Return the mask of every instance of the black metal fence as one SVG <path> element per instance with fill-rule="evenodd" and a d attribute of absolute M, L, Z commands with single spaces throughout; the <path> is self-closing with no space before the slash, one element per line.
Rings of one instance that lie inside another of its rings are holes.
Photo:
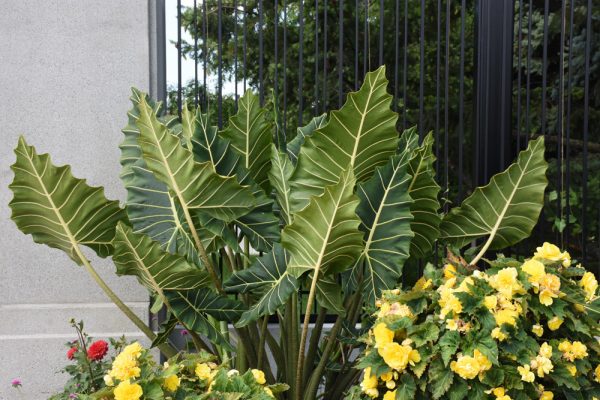
<path fill-rule="evenodd" d="M 235 109 L 238 96 L 248 88 L 258 91 L 262 103 L 280 108 L 280 133 L 289 138 L 295 136 L 295 127 L 326 111 L 341 106 L 347 92 L 359 88 L 364 73 L 386 63 L 394 107 L 399 114 L 398 130 L 417 125 L 421 136 L 431 130 L 435 134 L 438 175 L 444 190 L 442 197 L 444 207 L 459 203 L 474 187 L 487 181 L 491 175 L 505 168 L 532 137 L 546 136 L 550 184 L 546 194 L 546 205 L 532 238 L 513 250 L 529 254 L 543 241 L 551 241 L 569 249 L 573 257 L 600 271 L 600 6 L 591 0 L 328 0 L 198 0 L 185 2 L 168 0 L 161 5 L 172 12 L 177 34 L 170 38 L 167 31 L 158 32 L 159 42 L 177 48 L 177 57 L 166 57 L 162 70 L 177 71 L 177 79 L 164 86 L 158 96 L 166 98 L 170 112 L 179 113 L 185 101 L 212 108 L 215 122 L 220 126 Z M 191 62 L 193 72 L 184 77 L 184 66 Z M 157 14 L 164 19 L 165 9 Z"/>

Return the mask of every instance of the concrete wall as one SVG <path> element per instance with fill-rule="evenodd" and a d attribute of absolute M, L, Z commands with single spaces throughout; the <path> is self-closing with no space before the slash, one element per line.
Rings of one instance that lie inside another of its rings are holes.
<path fill-rule="evenodd" d="M 12 150 L 20 133 L 41 153 L 50 152 L 56 165 L 71 164 L 75 175 L 87 178 L 90 185 L 105 185 L 107 198 L 124 200 L 124 193 L 118 176 L 120 168 L 118 145 L 123 137 L 120 130 L 126 122 L 130 85 L 147 90 L 150 85 L 148 0 L 114 0 L 108 1 L 76 0 L 20 1 L 2 1 L 0 19 L 0 189 L 0 399 L 44 399 L 63 384 L 67 376 L 56 373 L 66 363 L 64 342 L 75 339 L 68 322 L 71 317 L 85 319 L 90 334 L 99 338 L 127 333 L 133 337 L 140 336 L 81 268 L 77 267 L 61 251 L 33 243 L 31 237 L 21 234 L 10 219 L 8 204 L 12 196 L 7 187 L 13 176 L 9 167 L 14 161 Z M 110 260 L 100 260 L 90 255 L 93 264 L 122 298 L 147 321 L 147 294 L 133 279 L 117 278 Z M 9 386 L 12 378 L 19 378 L 24 382 L 20 394 Z"/>

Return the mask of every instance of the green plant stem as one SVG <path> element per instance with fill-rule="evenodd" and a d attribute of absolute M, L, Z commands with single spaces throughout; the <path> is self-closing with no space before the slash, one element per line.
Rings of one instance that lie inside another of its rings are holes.
<path fill-rule="evenodd" d="M 257 367 L 258 369 L 262 369 L 263 359 L 263 355 L 265 347 L 266 333 L 268 329 L 268 316 L 265 316 L 262 323 L 260 333 L 259 343 L 258 350 L 258 356 Z"/>
<path fill-rule="evenodd" d="M 216 287 L 219 292 L 223 293 L 223 288 L 217 273 L 212 263 L 209 258 L 205 248 L 201 241 L 199 237 L 193 221 L 187 207 L 181 207 L 184 213 L 185 217 L 187 223 L 195 243 L 196 247 L 200 254 L 199 255 Z"/>
<path fill-rule="evenodd" d="M 218 356 L 218 352 L 216 352 L 207 345 L 200 337 L 197 333 L 187 328 L 185 329 L 189 332 L 195 347 L 197 351 L 203 350 L 215 355 Z M 185 327 L 184 323 L 182 325 Z"/>
<path fill-rule="evenodd" d="M 267 328 L 266 335 L 266 340 L 270 350 L 274 358 L 277 368 L 279 374 L 281 371 L 285 371 L 284 358 L 282 354 L 282 349 Z"/>
<path fill-rule="evenodd" d="M 78 246 L 75 246 L 74 249 L 86 269 L 94 280 L 111 300 L 136 326 L 141 331 L 142 331 L 152 342 L 156 336 L 148 326 L 116 295 L 99 275 L 88 260 L 81 252 Z M 168 358 L 172 357 L 178 352 L 166 343 L 164 343 L 158 346 L 161 352 Z"/>
<path fill-rule="evenodd" d="M 337 341 L 337 336 L 342 325 L 342 317 L 338 316 L 327 338 L 327 342 L 319 363 L 313 372 L 307 385 L 304 397 L 304 400 L 314 400 L 315 398 L 317 389 L 324 370 L 334 346 Z"/>
<path fill-rule="evenodd" d="M 304 376 L 304 383 L 308 380 L 312 371 L 311 367 L 314 365 L 315 356 L 316 356 L 323 325 L 326 319 L 327 311 L 324 307 L 320 307 L 319 312 L 312 331 L 308 350 L 305 359 L 305 367 L 306 365 Z"/>
<path fill-rule="evenodd" d="M 308 333 L 310 318 L 310 313 L 316 294 L 316 287 L 319 275 L 318 270 L 313 273 L 313 278 L 312 280 L 306 307 L 303 325 L 299 345 L 297 362 L 295 383 L 298 389 L 302 387 L 303 377 L 303 372 L 305 352 L 305 346 Z M 300 391 L 297 391 L 296 396 L 296 400 L 301 400 L 301 395 Z"/>
<path fill-rule="evenodd" d="M 330 398 L 334 399 L 341 398 L 343 393 L 358 377 L 363 370 L 357 369 L 351 369 L 349 372 L 343 375 L 335 381 L 332 392 L 330 394 Z"/>
<path fill-rule="evenodd" d="M 236 353 L 237 353 L 236 363 L 235 367 L 239 370 L 241 374 L 245 373 L 245 372 L 248 368 L 247 358 L 245 352 L 245 348 L 242 341 L 240 340 L 237 345 L 237 349 Z"/>

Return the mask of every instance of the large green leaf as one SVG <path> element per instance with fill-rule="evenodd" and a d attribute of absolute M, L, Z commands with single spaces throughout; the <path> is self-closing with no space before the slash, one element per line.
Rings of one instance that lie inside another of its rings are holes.
<path fill-rule="evenodd" d="M 219 320 L 226 321 L 236 321 L 244 310 L 243 306 L 240 302 L 218 294 L 207 288 L 202 288 L 197 290 L 178 292 L 164 292 L 167 298 L 174 316 L 185 326 L 192 331 L 197 332 L 207 337 L 211 343 L 222 346 L 232 351 L 232 347 L 220 331 L 216 329 L 208 318 L 208 314 Z"/>
<path fill-rule="evenodd" d="M 359 184 L 357 193 L 360 200 L 357 212 L 361 220 L 361 229 L 365 234 L 365 247 L 353 270 L 353 277 L 362 271 L 364 283 L 363 287 L 365 300 L 372 304 L 381 295 L 381 291 L 395 287 L 402 272 L 402 268 L 409 255 L 410 244 L 414 235 L 410 226 L 413 219 L 410 208 L 412 203 L 408 190 L 412 178 L 407 171 L 408 164 L 412 155 L 412 150 L 418 141 L 418 137 L 413 131 L 406 131 L 401 139 L 401 151 L 399 155 L 393 156 L 385 166 L 378 168 L 372 178 L 363 184 Z"/>
<path fill-rule="evenodd" d="M 159 295 L 164 301 L 164 290 L 171 290 L 182 291 L 196 289 L 208 285 L 211 281 L 207 273 L 190 264 L 181 256 L 172 254 L 163 250 L 158 242 L 153 241 L 146 235 L 134 233 L 131 228 L 120 222 L 117 227 L 113 243 L 115 248 L 113 260 L 117 268 L 117 275 L 132 275 L 137 277 L 140 282 L 154 294 Z"/>
<path fill-rule="evenodd" d="M 424 139 L 421 146 L 413 149 L 413 155 L 408 167 L 408 171 L 411 176 L 411 180 L 408 191 L 413 201 L 411 205 L 411 212 L 413 216 L 413 220 L 411 223 L 411 230 L 415 233 L 412 240 L 410 254 L 416 258 L 424 258 L 432 249 L 435 241 L 439 235 L 439 226 L 441 221 L 441 217 L 438 212 L 439 208 L 438 194 L 440 189 L 439 185 L 435 182 L 435 169 L 433 165 L 435 161 L 435 157 L 432 150 L 433 142 L 433 136 L 430 132 Z"/>
<path fill-rule="evenodd" d="M 277 200 L 278 207 L 281 217 L 285 224 L 291 223 L 291 219 L 290 196 L 291 192 L 290 185 L 290 179 L 293 172 L 293 166 L 287 155 L 278 150 L 275 145 L 272 145 L 271 150 L 271 169 L 269 172 L 269 177 L 272 185 L 275 191 L 275 197 Z"/>
<path fill-rule="evenodd" d="M 355 212 L 359 200 L 353 193 L 356 181 L 351 169 L 340 174 L 339 182 L 325 188 L 325 192 L 320 197 L 313 197 L 307 207 L 294 215 L 292 224 L 285 227 L 282 234 L 282 244 L 290 252 L 291 258 L 288 269 L 293 276 L 298 277 L 309 271 L 313 272 L 319 278 L 321 274 L 326 275 L 331 272 L 341 272 L 352 265 L 362 250 L 362 234 L 358 229 L 360 221 Z"/>
<path fill-rule="evenodd" d="M 232 147 L 229 141 L 217 134 L 217 128 L 209 124 L 209 118 L 198 109 L 195 118 L 195 132 L 192 140 L 194 147 L 194 152 L 196 160 L 201 162 L 210 161 L 214 166 L 217 173 L 226 176 L 236 176 L 239 182 L 244 185 L 249 185 L 256 200 L 255 207 L 248 213 L 238 218 L 234 221 L 242 231 L 249 239 L 253 248 L 258 251 L 270 251 L 273 242 L 279 241 L 279 220 L 273 213 L 273 200 L 268 197 L 260 186 L 256 184 L 241 162 L 241 157 Z"/>
<path fill-rule="evenodd" d="M 321 276 L 317 281 L 315 289 L 317 303 L 331 312 L 338 315 L 345 316 L 345 311 L 343 303 L 343 291 L 333 275 Z M 312 276 L 309 276 L 309 281 L 312 281 Z"/>
<path fill-rule="evenodd" d="M 235 178 L 218 175 L 210 162 L 200 163 L 194 161 L 192 151 L 182 146 L 179 139 L 169 132 L 167 128 L 157 120 L 154 110 L 142 98 L 139 106 L 141 112 L 136 124 L 140 130 L 138 141 L 142 151 L 144 162 L 157 178 L 167 184 L 184 209 L 194 209 L 199 210 L 215 218 L 229 222 L 247 213 L 254 205 L 254 198 L 249 189 L 240 185 Z"/>
<path fill-rule="evenodd" d="M 529 236 L 536 223 L 543 204 L 543 197 L 547 182 L 545 174 L 547 167 L 547 163 L 544 159 L 544 138 L 539 138 L 529 142 L 527 149 L 520 152 L 517 161 L 506 170 L 493 176 L 489 184 L 478 188 L 458 207 L 451 210 L 445 217 L 441 226 L 441 238 L 449 243 L 461 247 L 476 239 L 486 237 L 483 249 L 499 249 L 512 245 Z"/>
<path fill-rule="evenodd" d="M 242 303 L 234 299 L 218 294 L 207 288 L 199 288 L 201 289 L 186 291 L 166 291 L 165 294 L 171 307 L 171 310 L 178 320 L 187 327 L 206 336 L 211 342 L 225 347 L 231 349 L 229 342 L 223 336 L 211 323 L 207 316 L 207 314 L 221 321 L 234 322 L 238 319 L 245 310 Z"/>
<path fill-rule="evenodd" d="M 318 129 L 324 126 L 327 122 L 327 114 L 325 113 L 315 117 L 306 125 L 302 127 L 298 127 L 296 136 L 288 143 L 286 147 L 287 153 L 294 166 L 296 165 L 300 151 L 301 147 L 304 143 L 305 139 L 310 136 Z"/>
<path fill-rule="evenodd" d="M 113 253 L 112 241 L 118 221 L 126 219 L 125 213 L 117 201 L 109 201 L 104 196 L 103 187 L 89 187 L 85 180 L 76 178 L 72 175 L 70 166 L 54 166 L 48 154 L 38 154 L 33 146 L 29 146 L 23 137 L 20 137 L 15 152 L 17 161 L 10 167 L 14 173 L 14 180 L 9 186 L 14 196 L 9 205 L 12 211 L 11 217 L 21 231 L 26 234 L 31 234 L 35 242 L 63 250 L 72 260 L 81 265 L 83 256 L 79 246 L 84 245 L 91 248 L 101 257 L 107 257 Z"/>
<path fill-rule="evenodd" d="M 270 146 L 272 142 L 272 125 L 265 119 L 266 110 L 260 107 L 258 97 L 249 90 L 238 100 L 238 110 L 236 114 L 230 117 L 228 126 L 220 134 L 229 140 L 234 149 L 240 154 L 243 167 L 249 172 L 254 181 L 258 183 L 265 191 L 269 191 L 268 175 L 270 160 Z"/>
<path fill-rule="evenodd" d="M 378 70 L 368 73 L 360 90 L 349 94 L 346 102 L 340 110 L 332 111 L 327 124 L 306 138 L 300 152 L 296 168 L 292 177 L 292 210 L 296 211 L 304 208 L 312 196 L 318 196 L 323 193 L 325 186 L 337 183 L 342 172 L 350 165 L 358 182 L 364 181 L 372 175 L 376 167 L 385 164 L 390 156 L 395 153 L 398 141 L 398 136 L 395 126 L 398 115 L 389 108 L 393 97 L 386 90 L 388 82 L 385 76 L 385 67 L 381 66 Z"/>
<path fill-rule="evenodd" d="M 198 258 L 194 242 L 188 230 L 187 223 L 180 207 L 165 183 L 157 179 L 147 167 L 142 157 L 142 152 L 138 143 L 139 129 L 136 123 L 140 115 L 139 105 L 143 97 L 158 115 L 162 104 L 152 102 L 147 95 L 132 87 L 132 108 L 128 113 L 128 124 L 123 130 L 125 138 L 120 146 L 122 170 L 121 178 L 127 191 L 127 204 L 126 211 L 133 228 L 133 232 L 146 234 L 152 239 L 159 242 L 168 252 L 182 254 L 189 260 L 195 262 Z M 212 251 L 218 244 L 219 240 L 212 232 L 200 229 L 199 235 L 207 251 Z M 170 130 L 176 125 L 176 118 L 168 117 L 161 120 Z"/>
<path fill-rule="evenodd" d="M 272 251 L 258 258 L 249 268 L 236 272 L 224 285 L 226 291 L 232 293 L 249 293 L 260 294 L 261 298 L 252 305 L 241 317 L 236 326 L 242 327 L 265 315 L 272 315 L 285 303 L 291 294 L 297 290 L 299 286 L 298 281 L 287 272 L 288 257 L 286 252 L 279 243 L 275 243 Z"/>

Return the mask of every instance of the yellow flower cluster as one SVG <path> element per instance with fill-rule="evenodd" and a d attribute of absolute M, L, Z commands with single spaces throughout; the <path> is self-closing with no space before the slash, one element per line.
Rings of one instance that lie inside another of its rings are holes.
<path fill-rule="evenodd" d="M 379 354 L 384 360 L 389 367 L 397 371 L 403 371 L 409 364 L 412 365 L 419 362 L 421 358 L 418 351 L 413 349 L 410 345 L 411 341 L 407 339 L 401 344 L 394 342 L 394 332 L 388 328 L 386 324 L 380 321 L 373 330 L 373 334 L 375 339 L 375 348 L 377 348 Z"/>
<path fill-rule="evenodd" d="M 561 262 L 564 267 L 569 267 L 571 264 L 571 258 L 569 252 L 562 252 L 556 245 L 546 242 L 545 241 L 541 247 L 537 247 L 534 256 L 535 259 L 541 260 L 545 260 L 553 262 Z"/>
<path fill-rule="evenodd" d="M 549 344 L 545 342 L 541 345 L 537 356 L 529 362 L 530 364 L 517 367 L 518 371 L 521 375 L 521 379 L 526 382 L 534 382 L 535 378 L 535 372 L 541 378 L 553 371 L 554 367 L 551 360 L 553 350 Z"/>
<path fill-rule="evenodd" d="M 559 344 L 558 349 L 563 353 L 563 357 L 567 360 L 572 362 L 577 359 L 582 359 L 588 356 L 587 349 L 586 345 L 578 341 L 571 342 L 566 339 Z"/>
<path fill-rule="evenodd" d="M 473 379 L 484 372 L 488 370 L 492 367 L 491 361 L 477 349 L 474 352 L 473 356 L 459 355 L 456 361 L 452 361 L 450 365 L 452 371 L 456 373 L 464 379 Z"/>
<path fill-rule="evenodd" d="M 534 288 L 535 293 L 539 293 L 539 299 L 541 304 L 548 306 L 553 305 L 553 299 L 559 297 L 560 293 L 560 278 L 554 274 L 546 273 L 544 264 L 534 258 L 525 262 L 522 266 L 522 270 L 528 274 L 528 279 Z"/>
<path fill-rule="evenodd" d="M 496 400 L 511 400 L 510 396 L 506 394 L 506 389 L 502 387 L 498 387 L 493 389 L 486 391 L 487 394 L 492 394 L 495 396 Z"/>
<path fill-rule="evenodd" d="M 105 381 L 112 382 L 113 378 L 121 381 L 125 381 L 139 377 L 141 371 L 138 364 L 138 358 L 142 355 L 143 348 L 137 341 L 124 348 L 122 352 L 114 359 L 111 370 L 108 373 L 108 377 L 105 377 Z"/>

